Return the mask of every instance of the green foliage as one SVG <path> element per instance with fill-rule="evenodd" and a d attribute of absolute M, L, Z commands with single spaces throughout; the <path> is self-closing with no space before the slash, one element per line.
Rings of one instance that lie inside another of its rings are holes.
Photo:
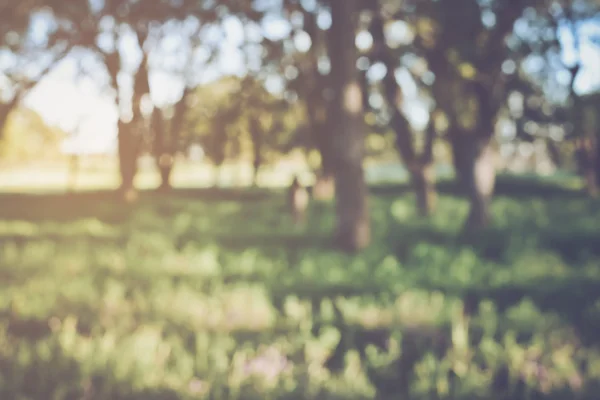
<path fill-rule="evenodd" d="M 260 81 L 250 78 L 241 79 L 234 76 L 226 76 L 213 83 L 200 86 L 195 90 L 184 135 L 185 139 L 188 143 L 195 142 L 202 144 L 207 157 L 218 166 L 227 158 L 251 159 L 255 149 L 254 144 L 260 147 L 261 154 L 267 161 L 285 150 L 290 137 L 298 122 L 299 115 L 296 108 L 268 92 Z M 257 130 L 253 134 L 250 130 L 251 118 L 257 123 Z"/>
<path fill-rule="evenodd" d="M 373 187 L 371 207 L 375 235 L 372 247 L 356 258 L 340 254 L 327 246 L 334 216 L 330 205 L 316 204 L 310 209 L 310 226 L 298 230 L 285 215 L 284 194 L 257 190 L 178 192 L 165 196 L 143 194 L 139 204 L 123 207 L 107 193 L 64 196 L 1 195 L 0 205 L 0 397 L 37 399 L 86 397 L 99 399 L 284 398 L 391 399 L 401 397 L 415 399 L 480 399 L 573 398 L 595 398 L 594 383 L 600 376 L 600 355 L 597 350 L 599 265 L 599 205 L 556 183 L 501 179 L 493 209 L 497 227 L 475 238 L 457 236 L 467 203 L 454 195 L 456 187 L 442 183 L 439 213 L 429 221 L 417 220 L 412 197 L 396 188 Z M 470 323 L 460 315 L 465 303 L 473 314 Z"/>
<path fill-rule="evenodd" d="M 65 132 L 57 128 L 48 126 L 36 112 L 25 108 L 19 108 L 11 113 L 6 125 L 3 137 L 0 141 L 0 159 L 4 162 L 23 162 L 55 157 L 60 156 L 60 148 L 62 141 L 66 136 Z"/>

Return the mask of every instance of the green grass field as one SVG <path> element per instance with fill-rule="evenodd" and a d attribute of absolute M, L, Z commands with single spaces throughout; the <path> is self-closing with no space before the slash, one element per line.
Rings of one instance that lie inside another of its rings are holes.
<path fill-rule="evenodd" d="M 427 221 L 417 219 L 412 197 L 406 188 L 380 186 L 372 189 L 373 246 L 357 257 L 338 254 L 328 245 L 334 215 L 330 204 L 313 204 L 307 228 L 295 228 L 285 214 L 283 193 L 263 190 L 178 190 L 166 196 L 145 191 L 135 205 L 122 206 L 109 191 L 69 195 L 0 194 L 0 399 L 371 399 L 598 399 L 600 370 L 600 204 L 557 184 L 504 178 L 493 206 L 496 227 L 471 238 L 457 234 L 468 209 L 451 184 L 440 185 L 443 192 L 436 216 Z M 465 305 L 472 317 L 463 317 Z"/>

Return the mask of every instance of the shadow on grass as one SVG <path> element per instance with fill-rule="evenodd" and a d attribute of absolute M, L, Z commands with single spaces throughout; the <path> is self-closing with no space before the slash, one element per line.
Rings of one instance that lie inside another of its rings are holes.
<path fill-rule="evenodd" d="M 497 179 L 495 187 L 495 196 L 502 197 L 509 197 L 517 199 L 530 198 L 540 198 L 547 199 L 550 195 L 554 198 L 584 198 L 588 196 L 584 191 L 574 188 L 561 181 L 556 180 L 533 177 L 509 175 L 500 175 Z M 409 182 L 400 184 L 380 185 L 375 185 L 371 187 L 370 192 L 375 195 L 386 196 L 398 196 L 411 193 L 413 190 Z M 438 182 L 436 186 L 439 193 L 445 195 L 460 197 L 464 196 L 463 191 L 459 183 L 453 180 L 443 180 Z"/>
<path fill-rule="evenodd" d="M 102 246 L 116 244 L 122 244 L 126 242 L 126 238 L 120 235 L 99 235 L 79 232 L 77 233 L 47 233 L 25 234 L 0 234 L 0 246 L 6 245 L 10 243 L 16 245 L 17 249 L 22 249 L 28 244 L 32 242 L 47 241 L 59 245 L 67 245 L 79 242 L 91 243 L 95 246 L 101 245 Z"/>
<path fill-rule="evenodd" d="M 403 225 L 401 229 L 396 226 L 387 238 L 388 246 L 401 261 L 405 262 L 409 260 L 414 249 L 421 244 L 427 244 L 442 247 L 448 249 L 470 249 L 483 260 L 500 263 L 510 263 L 514 261 L 512 258 L 521 251 L 535 249 L 556 254 L 566 263 L 573 265 L 581 264 L 600 257 L 600 229 L 591 229 L 578 226 L 533 228 L 528 232 L 524 232 L 518 228 L 510 226 L 499 228 L 491 228 L 472 234 L 458 232 L 448 229 L 444 229 L 431 225 Z"/>
<path fill-rule="evenodd" d="M 600 345 L 598 334 L 600 327 L 600 310 L 596 310 L 600 296 L 600 282 L 581 278 L 562 280 L 539 279 L 520 284 L 514 283 L 493 287 L 472 286 L 458 287 L 456 285 L 448 286 L 441 284 L 432 284 L 425 280 L 417 285 L 422 289 L 441 292 L 448 296 L 458 297 L 472 302 L 475 309 L 481 301 L 487 300 L 493 303 L 498 313 L 503 314 L 509 309 L 518 305 L 525 301 L 530 301 L 542 312 L 548 312 L 557 314 L 574 328 L 584 345 Z M 528 336 L 535 332 L 523 332 Z"/>
<path fill-rule="evenodd" d="M 321 235 L 290 234 L 280 233 L 276 234 L 262 233 L 257 234 L 236 234 L 218 235 L 214 238 L 219 245 L 231 250 L 241 250 L 249 248 L 259 248 L 264 249 L 273 248 L 284 249 L 287 251 L 298 251 L 304 249 L 315 249 L 328 250 L 332 248 L 333 242 L 329 236 Z"/>
<path fill-rule="evenodd" d="M 167 388 L 140 389 L 124 382 L 116 382 L 110 371 L 91 374 L 82 371 L 79 361 L 64 354 L 58 348 L 52 348 L 50 359 L 34 359 L 27 365 L 19 365 L 4 361 L 0 357 L 0 377 L 4 378 L 3 384 L 0 388 L 0 398 L 5 399 L 27 398 L 33 400 L 46 400 L 51 396 L 66 400 L 93 399 L 128 400 L 178 400 L 184 398 L 180 392 Z"/>
<path fill-rule="evenodd" d="M 278 191 L 267 189 L 207 189 L 174 189 L 166 194 L 151 190 L 140 191 L 140 198 L 134 203 L 130 204 L 124 203 L 116 192 L 111 190 L 68 193 L 0 193 L 0 219 L 9 220 L 25 220 L 33 222 L 52 221 L 63 222 L 86 218 L 96 218 L 103 222 L 112 223 L 122 223 L 128 220 L 136 209 L 144 205 L 156 203 L 167 213 L 181 206 L 166 206 L 164 200 L 180 199 L 186 202 L 199 201 L 206 203 L 232 202 L 247 203 L 254 203 L 266 201 L 278 195 Z"/>

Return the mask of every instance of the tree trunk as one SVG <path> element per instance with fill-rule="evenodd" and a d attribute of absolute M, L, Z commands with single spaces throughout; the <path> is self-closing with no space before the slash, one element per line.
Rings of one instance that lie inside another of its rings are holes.
<path fill-rule="evenodd" d="M 595 138 L 595 163 L 594 161 L 596 183 L 596 187 L 600 187 L 600 132 L 597 132 Z"/>
<path fill-rule="evenodd" d="M 587 192 L 590 197 L 595 198 L 598 196 L 598 181 L 597 172 L 595 168 L 588 168 L 586 172 L 586 176 L 585 176 Z"/>
<path fill-rule="evenodd" d="M 166 192 L 171 191 L 172 187 L 170 180 L 170 176 L 172 171 L 172 169 L 169 165 L 169 167 L 164 167 L 160 169 L 161 181 L 161 183 L 159 187 L 159 191 Z"/>
<path fill-rule="evenodd" d="M 370 242 L 370 225 L 367 201 L 368 192 L 363 170 L 365 129 L 363 118 L 363 105 L 358 72 L 356 68 L 357 52 L 355 45 L 355 27 L 354 20 L 356 16 L 357 4 L 356 0 L 331 0 L 332 27 L 331 32 L 333 45 L 330 50 L 331 70 L 335 100 L 332 109 L 336 126 L 333 131 L 335 162 L 334 169 L 336 197 L 336 208 L 337 226 L 336 237 L 338 245 L 345 251 L 354 252 L 366 248 Z"/>
<path fill-rule="evenodd" d="M 137 194 L 134 185 L 134 181 L 137 171 L 142 132 L 145 128 L 141 107 L 141 102 L 144 95 L 149 94 L 149 86 L 147 66 L 147 55 L 143 54 L 142 60 L 135 75 L 134 82 L 134 90 L 132 98 L 132 120 L 126 123 L 119 120 L 118 138 L 119 144 L 119 156 L 121 176 L 122 181 L 120 191 L 126 201 L 130 202 L 136 200 Z M 138 35 L 139 44 L 141 49 L 143 41 L 142 37 Z"/>
<path fill-rule="evenodd" d="M 159 108 L 154 108 L 152 115 L 153 146 L 154 156 L 160 174 L 161 182 L 159 187 L 159 191 L 167 191 L 171 189 L 170 178 L 173 165 L 173 158 L 169 149 L 166 128 L 164 119 L 162 112 Z"/>
<path fill-rule="evenodd" d="M 599 178 L 597 172 L 598 165 L 597 148 L 597 144 L 589 138 L 579 138 L 577 141 L 576 155 L 579 172 L 585 182 L 587 193 L 592 197 L 596 197 L 598 193 L 598 180 Z"/>
<path fill-rule="evenodd" d="M 306 85 L 304 94 L 307 111 L 308 123 L 314 144 L 320 154 L 321 164 L 313 189 L 313 198 L 324 201 L 333 200 L 335 193 L 334 162 L 332 152 L 333 143 L 331 133 L 334 128 L 331 116 L 331 100 L 326 95 L 326 91 L 331 85 L 331 74 L 322 75 L 318 68 L 319 60 L 319 48 L 329 48 L 327 41 L 318 26 L 316 13 L 304 10 L 304 28 L 309 35 L 313 44 L 308 53 L 308 61 L 305 74 Z"/>
<path fill-rule="evenodd" d="M 158 164 L 161 181 L 159 188 L 160 191 L 168 191 L 172 189 L 171 180 L 171 174 L 173 169 L 174 163 L 174 157 L 170 154 L 162 154 L 159 159 Z"/>
<path fill-rule="evenodd" d="M 321 162 L 320 170 L 317 175 L 313 192 L 313 197 L 318 200 L 325 201 L 329 201 L 333 199 L 335 195 L 335 161 L 333 155 L 333 146 L 331 133 L 335 126 L 330 120 L 330 116 L 325 116 L 326 120 L 315 123 L 312 129 L 320 156 Z"/>
<path fill-rule="evenodd" d="M 119 121 L 118 138 L 118 147 L 119 163 L 121 179 L 121 184 L 119 191 L 127 202 L 136 200 L 136 194 L 134 184 L 134 179 L 137 172 L 138 150 L 138 146 L 135 129 L 133 121 L 126 123 Z"/>
<path fill-rule="evenodd" d="M 413 172 L 412 179 L 415 190 L 417 206 L 421 216 L 428 216 L 432 214 L 436 207 L 437 199 L 437 190 L 435 185 L 436 175 L 435 170 L 434 153 L 433 149 L 437 134 L 435 123 L 435 116 L 432 112 L 425 134 L 425 139 L 420 161 L 418 170 Z"/>
<path fill-rule="evenodd" d="M 435 184 L 435 172 L 432 164 L 428 164 L 419 166 L 411 171 L 411 181 L 415 191 L 417 208 L 420 215 L 424 217 L 430 216 L 435 208 L 437 200 L 437 196 Z"/>
<path fill-rule="evenodd" d="M 421 216 L 428 216 L 432 213 L 436 203 L 435 172 L 433 168 L 433 146 L 436 136 L 435 128 L 432 117 L 425 133 L 425 139 L 422 153 L 419 155 L 416 151 L 410 124 L 402 112 L 399 104 L 403 99 L 402 92 L 394 74 L 399 64 L 386 44 L 384 30 L 384 20 L 377 12 L 377 2 L 373 2 L 376 17 L 373 19 L 370 29 L 371 34 L 374 38 L 375 48 L 374 53 L 377 59 L 385 65 L 387 72 L 383 79 L 383 92 L 392 113 L 390 124 L 396 135 L 396 147 L 402 160 L 410 172 L 412 186 L 415 192 L 417 208 Z"/>
<path fill-rule="evenodd" d="M 259 162 L 257 165 L 256 161 L 255 163 L 253 163 L 252 187 L 258 187 L 258 178 L 261 166 Z"/>
<path fill-rule="evenodd" d="M 562 155 L 560 151 L 559 147 L 555 141 L 551 139 L 547 139 L 545 143 L 547 152 L 549 157 L 551 161 L 557 169 L 562 169 L 564 165 Z"/>
<path fill-rule="evenodd" d="M 597 141 L 598 140 L 590 139 L 590 144 L 588 153 L 589 160 L 585 175 L 586 185 L 588 194 L 593 198 L 596 198 L 598 195 L 598 181 L 599 179 L 597 165 L 598 167 L 598 155 L 597 150 L 598 146 Z"/>
<path fill-rule="evenodd" d="M 313 190 L 313 196 L 316 200 L 325 201 L 330 201 L 334 199 L 335 195 L 335 161 L 333 153 L 332 130 L 335 129 L 335 125 L 327 112 L 323 121 L 318 122 L 314 125 L 315 137 L 320 156 L 321 162 L 320 170 L 316 178 Z"/>
<path fill-rule="evenodd" d="M 258 176 L 260 168 L 262 165 L 263 139 L 264 132 L 263 131 L 263 127 L 258 119 L 259 118 L 251 118 L 249 124 L 249 132 L 251 137 L 253 148 L 253 164 L 252 186 L 257 187 L 258 185 Z"/>
<path fill-rule="evenodd" d="M 464 189 L 470 203 L 469 215 L 464 226 L 465 231 L 474 231 L 488 227 L 491 222 L 490 206 L 494 191 L 496 175 L 495 159 L 491 137 L 478 137 L 474 135 L 463 134 L 459 141 L 455 139 L 453 143 L 454 161 L 457 176 Z"/>
<path fill-rule="evenodd" d="M 570 68 L 571 80 L 570 84 L 571 108 L 571 121 L 573 125 L 573 130 L 579 139 L 577 143 L 576 155 L 580 170 L 586 186 L 587 193 L 592 197 L 596 197 L 598 193 L 598 177 L 596 172 L 597 168 L 597 151 L 598 145 L 597 140 L 594 140 L 595 132 L 589 133 L 586 119 L 585 104 L 581 97 L 575 92 L 575 82 L 581 67 L 581 63 L 577 63 Z"/>
<path fill-rule="evenodd" d="M 11 112 L 16 108 L 18 104 L 18 100 L 16 96 L 11 101 L 4 103 L 0 101 L 0 140 L 4 138 L 5 129 Z"/>
<path fill-rule="evenodd" d="M 167 191 L 172 190 L 171 175 L 175 164 L 178 141 L 185 122 L 185 114 L 187 110 L 187 100 L 192 91 L 187 87 L 185 87 L 181 97 L 175 105 L 174 114 L 171 121 L 170 129 L 167 128 L 164 118 L 164 114 L 159 109 L 155 108 L 156 113 L 153 117 L 156 124 L 156 134 L 161 136 L 158 145 L 158 161 L 161 178 L 161 184 L 158 190 Z"/>

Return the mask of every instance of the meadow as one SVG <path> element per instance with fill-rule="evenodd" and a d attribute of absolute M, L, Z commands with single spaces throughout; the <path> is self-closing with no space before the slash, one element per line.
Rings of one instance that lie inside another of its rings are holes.
<path fill-rule="evenodd" d="M 136 204 L 122 205 L 109 190 L 66 194 L 0 194 L 0 399 L 157 399 L 597 399 L 600 382 L 600 203 L 557 181 L 505 177 L 499 182 L 494 205 L 494 228 L 471 237 L 459 233 L 468 207 L 452 183 L 440 183 L 441 198 L 434 218 L 418 219 L 410 190 L 402 185 L 373 186 L 370 205 L 373 222 L 374 245 L 358 256 L 342 255 L 331 248 L 329 239 L 334 215 L 331 203 L 313 203 L 306 227 L 295 227 L 286 215 L 283 191 L 276 189 L 178 189 L 166 195 L 145 190 Z"/>

